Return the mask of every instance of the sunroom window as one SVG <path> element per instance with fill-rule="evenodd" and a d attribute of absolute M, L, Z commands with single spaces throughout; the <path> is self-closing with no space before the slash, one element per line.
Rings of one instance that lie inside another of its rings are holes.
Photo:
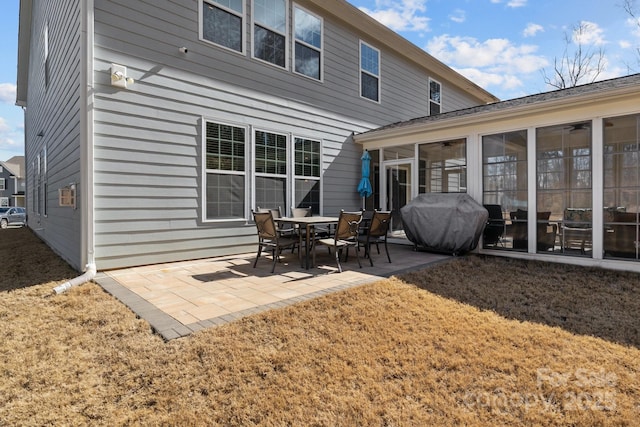
<path fill-rule="evenodd" d="M 467 188 L 466 177 L 466 139 L 457 139 L 455 140 L 445 141 L 436 143 L 422 144 L 419 147 L 419 193 L 425 193 L 458 192 L 466 192 Z"/>
<path fill-rule="evenodd" d="M 604 254 L 605 258 L 616 258 L 632 260 L 640 260 L 640 114 L 604 119 Z"/>
<path fill-rule="evenodd" d="M 254 48 L 253 53 L 254 57 L 284 68 L 286 65 L 286 52 L 287 6 L 286 0 L 254 0 L 253 7 L 253 11 L 254 23 L 253 27 L 254 39 Z"/>
<path fill-rule="evenodd" d="M 592 248 L 592 194 L 591 151 L 591 122 L 579 122 L 536 129 L 537 207 L 536 219 L 537 227 L 537 252 L 552 251 L 569 255 L 590 255 Z"/>
<path fill-rule="evenodd" d="M 482 136 L 483 172 L 483 203 L 489 212 L 490 217 L 483 236 L 483 244 L 484 248 L 526 250 L 528 246 L 527 205 L 528 196 L 527 155 L 527 130 Z"/>
<path fill-rule="evenodd" d="M 203 0 L 202 5 L 202 32 L 201 37 L 216 44 L 239 52 L 243 52 L 243 0 Z"/>

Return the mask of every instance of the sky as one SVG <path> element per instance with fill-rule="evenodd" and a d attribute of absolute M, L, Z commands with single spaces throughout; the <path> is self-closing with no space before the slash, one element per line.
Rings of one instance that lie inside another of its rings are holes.
<path fill-rule="evenodd" d="M 623 0 L 350 0 L 351 3 L 499 98 L 504 100 L 547 91 L 553 88 L 545 84 L 544 71 L 549 78 L 554 75 L 554 60 L 574 53 L 579 39 L 585 48 L 603 52 L 604 68 L 597 80 L 622 76 L 640 71 L 640 25 L 622 7 Z M 19 0 L 3 0 L 4 11 L 0 16 L 0 37 L 5 40 L 0 51 L 0 161 L 24 153 L 23 109 L 15 106 L 15 91 L 17 64 L 17 45 Z M 573 29 L 579 27 L 586 29 L 580 38 L 573 37 Z M 636 6 L 640 17 L 640 0 L 633 0 Z"/>

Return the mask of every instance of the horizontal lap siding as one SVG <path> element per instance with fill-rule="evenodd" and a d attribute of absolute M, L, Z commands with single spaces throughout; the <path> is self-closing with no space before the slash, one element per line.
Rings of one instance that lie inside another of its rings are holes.
<path fill-rule="evenodd" d="M 45 2 L 34 2 L 30 58 L 28 95 L 25 116 L 25 160 L 27 183 L 26 196 L 30 227 L 58 254 L 78 270 L 83 269 L 81 253 L 81 212 L 70 207 L 58 207 L 58 189 L 80 181 L 80 130 L 81 126 L 80 107 L 81 103 L 80 90 L 80 7 L 77 1 L 61 0 Z M 37 185 L 37 158 L 40 154 L 44 169 L 46 158 L 46 171 L 42 177 L 42 183 L 46 183 L 48 188 L 46 195 L 47 211 L 45 215 L 42 199 L 40 213 L 35 211 L 34 189 Z M 44 56 L 44 28 L 48 25 L 49 36 L 49 84 L 45 87 Z"/>
<path fill-rule="evenodd" d="M 253 251 L 257 240 L 254 226 L 243 220 L 218 224 L 202 222 L 202 162 L 200 126 L 202 118 L 249 125 L 262 129 L 323 140 L 323 212 L 329 215 L 337 214 L 341 208 L 354 209 L 361 205 L 356 189 L 359 178 L 361 147 L 351 143 L 350 134 L 396 121 L 424 115 L 427 83 L 418 70 L 383 51 L 382 56 L 383 104 L 377 104 L 359 97 L 358 33 L 331 19 L 325 19 L 324 82 L 319 82 L 252 60 L 249 52 L 244 56 L 228 52 L 198 40 L 198 10 L 196 1 L 96 1 L 95 98 L 95 197 L 96 257 L 99 269 L 197 258 Z M 136 81 L 127 91 L 110 86 L 109 68 L 112 62 L 128 66 L 127 74 Z M 420 96 L 413 99 L 411 91 L 402 88 L 415 86 Z M 180 46 L 189 47 L 186 56 L 177 50 Z"/>

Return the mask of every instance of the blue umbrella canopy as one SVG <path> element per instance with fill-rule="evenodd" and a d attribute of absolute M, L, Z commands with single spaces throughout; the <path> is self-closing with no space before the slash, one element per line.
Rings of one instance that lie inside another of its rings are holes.
<path fill-rule="evenodd" d="M 370 196 L 373 192 L 372 187 L 369 180 L 370 172 L 370 163 L 371 157 L 367 150 L 365 150 L 361 158 L 362 162 L 362 177 L 358 186 L 357 190 L 361 197 L 365 198 Z"/>

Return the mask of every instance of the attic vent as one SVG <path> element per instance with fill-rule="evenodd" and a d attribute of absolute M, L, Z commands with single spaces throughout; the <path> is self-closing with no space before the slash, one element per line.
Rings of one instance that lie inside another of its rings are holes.
<path fill-rule="evenodd" d="M 76 209 L 76 184 L 71 184 L 71 185 L 58 189 L 59 195 L 59 207 L 71 207 Z"/>

